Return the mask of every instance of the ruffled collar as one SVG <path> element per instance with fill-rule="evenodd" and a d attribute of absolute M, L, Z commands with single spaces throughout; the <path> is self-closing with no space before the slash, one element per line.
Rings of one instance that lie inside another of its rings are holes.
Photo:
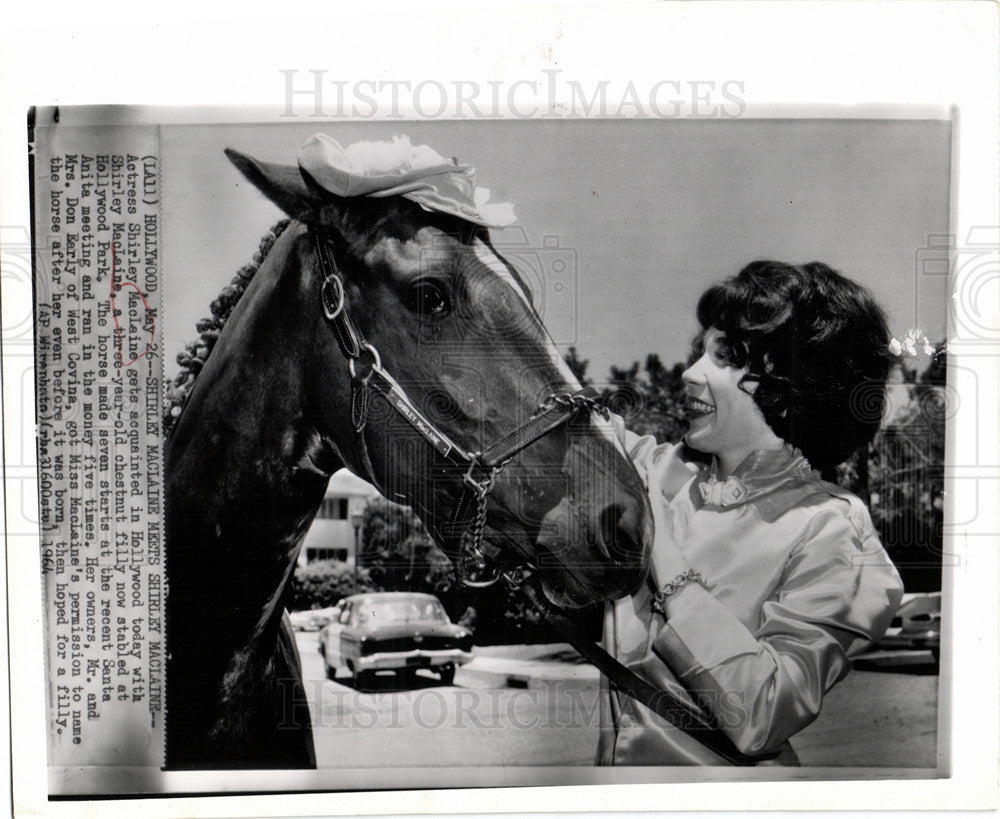
<path fill-rule="evenodd" d="M 716 459 L 701 468 L 691 483 L 690 490 L 692 503 L 695 507 L 732 508 L 754 500 L 770 493 L 791 479 L 811 474 L 813 470 L 800 450 L 787 443 L 781 448 L 773 450 L 758 450 L 751 453 L 742 461 L 728 478 L 721 480 L 717 477 L 718 464 Z"/>

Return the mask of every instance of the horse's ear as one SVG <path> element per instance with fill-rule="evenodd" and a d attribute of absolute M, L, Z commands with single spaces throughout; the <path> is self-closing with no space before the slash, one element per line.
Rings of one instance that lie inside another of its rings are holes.
<path fill-rule="evenodd" d="M 269 199 L 291 217 L 305 221 L 311 214 L 319 209 L 325 202 L 321 195 L 307 185 L 297 167 L 263 162 L 226 147 L 225 154 L 242 174 Z"/>

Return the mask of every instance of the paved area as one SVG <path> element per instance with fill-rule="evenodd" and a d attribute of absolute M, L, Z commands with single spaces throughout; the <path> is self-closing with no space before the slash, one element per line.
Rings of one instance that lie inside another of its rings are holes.
<path fill-rule="evenodd" d="M 584 661 L 566 644 L 479 647 L 474 660 L 457 671 L 454 686 L 441 686 L 433 675 L 421 673 L 412 686 L 400 686 L 389 674 L 370 695 L 354 691 L 344 678 L 334 683 L 324 679 L 314 633 L 298 635 L 316 725 L 321 767 L 342 765 L 344 730 L 359 729 L 350 744 L 355 764 L 366 758 L 377 765 L 430 764 L 439 765 L 536 764 L 591 765 L 597 739 L 596 710 L 600 673 Z M 937 670 L 929 653 L 894 651 L 865 654 L 855 660 L 855 669 L 828 694 L 820 717 L 792 741 L 804 766 L 934 768 L 937 758 Z"/>
<path fill-rule="evenodd" d="M 937 668 L 929 651 L 871 651 L 854 658 L 854 670 L 827 695 L 820 717 L 792 740 L 803 765 L 881 767 L 935 767 L 937 758 Z M 582 662 L 570 646 L 563 644 L 531 646 L 503 646 L 479 648 L 477 658 L 463 669 L 466 681 L 533 689 L 561 680 L 584 689 L 599 687 L 599 671 Z"/>
<path fill-rule="evenodd" d="M 578 654 L 567 644 L 533 645 L 477 647 L 475 660 L 461 668 L 459 672 L 464 680 L 475 685 L 484 684 L 517 688 L 537 688 L 561 680 L 580 688 L 598 687 L 600 674 L 596 668 L 582 661 Z"/>

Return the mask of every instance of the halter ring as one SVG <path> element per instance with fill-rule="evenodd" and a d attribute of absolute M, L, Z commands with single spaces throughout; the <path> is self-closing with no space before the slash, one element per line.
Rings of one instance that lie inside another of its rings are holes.
<path fill-rule="evenodd" d="M 373 345 L 366 341 L 361 341 L 360 346 L 361 350 L 367 351 L 373 360 L 366 376 L 361 380 L 366 381 L 370 376 L 372 371 L 382 369 L 380 356 L 377 350 Z M 361 356 L 348 359 L 348 368 L 352 379 L 358 380 L 355 363 Z"/>
<path fill-rule="evenodd" d="M 472 452 L 467 471 L 463 477 L 463 482 L 477 490 L 482 487 L 482 483 L 476 480 L 474 473 L 476 468 L 480 466 L 479 459 L 481 452 Z"/>
<path fill-rule="evenodd" d="M 343 287 L 339 279 L 334 276 L 327 276 L 324 280 L 321 290 L 321 301 L 325 317 L 332 322 L 344 311 L 345 299 Z M 335 291 L 335 298 L 332 299 L 327 287 L 333 287 Z"/>

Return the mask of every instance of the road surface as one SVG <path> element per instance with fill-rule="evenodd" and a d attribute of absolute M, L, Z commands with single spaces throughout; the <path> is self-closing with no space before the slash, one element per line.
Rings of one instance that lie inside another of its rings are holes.
<path fill-rule="evenodd" d="M 594 686 L 565 680 L 530 689 L 502 687 L 459 669 L 453 686 L 443 686 L 431 672 L 421 671 L 412 683 L 405 683 L 390 675 L 380 675 L 372 691 L 355 691 L 346 672 L 336 681 L 327 680 L 315 633 L 300 633 L 298 637 L 320 768 L 592 765 L 598 737 L 597 692 Z M 828 695 L 820 718 L 792 741 L 803 765 L 837 766 L 928 767 L 935 766 L 937 674 L 855 670 Z"/>

